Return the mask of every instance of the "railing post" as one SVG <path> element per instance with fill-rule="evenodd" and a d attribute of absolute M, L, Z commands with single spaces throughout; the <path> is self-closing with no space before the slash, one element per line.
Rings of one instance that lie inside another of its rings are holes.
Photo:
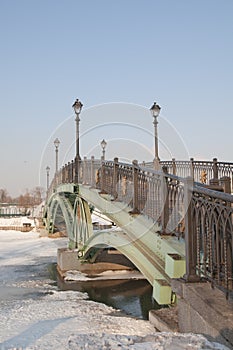
<path fill-rule="evenodd" d="M 223 191 L 226 193 L 231 194 L 231 181 L 230 177 L 224 176 L 225 177 L 221 177 L 220 180 L 220 186 L 224 187 L 223 188 Z"/>
<path fill-rule="evenodd" d="M 95 177 L 94 170 L 94 156 L 91 156 L 91 171 L 90 169 L 91 173 L 91 187 L 95 187 L 94 182 Z"/>
<path fill-rule="evenodd" d="M 84 156 L 83 167 L 83 177 L 82 181 L 83 180 L 82 182 L 84 185 L 87 184 L 87 180 L 86 182 L 87 176 L 87 158 L 88 157 Z"/>
<path fill-rule="evenodd" d="M 138 174 L 139 170 L 138 166 L 138 162 L 137 160 L 133 160 L 132 164 L 133 178 L 133 208 L 131 212 L 130 210 L 130 214 L 139 214 L 140 212 L 138 208 L 139 204 L 138 191 Z"/>
<path fill-rule="evenodd" d="M 65 181 L 63 182 L 67 183 L 67 164 L 65 164 Z"/>
<path fill-rule="evenodd" d="M 213 158 L 213 177 L 214 179 L 218 179 L 218 162 L 217 158 Z"/>
<path fill-rule="evenodd" d="M 176 175 L 176 163 L 175 158 L 172 158 L 172 165 L 173 175 Z"/>
<path fill-rule="evenodd" d="M 184 183 L 184 194 L 185 226 L 185 249 L 186 269 L 186 273 L 184 277 L 187 282 L 194 282 L 200 280 L 196 273 L 197 255 L 197 244 L 196 233 L 193 229 L 194 225 L 192 214 L 192 204 L 193 182 L 193 177 L 187 177 Z"/>
<path fill-rule="evenodd" d="M 74 162 L 72 159 L 71 164 L 71 182 L 74 182 Z"/>
<path fill-rule="evenodd" d="M 62 166 L 62 183 L 66 182 L 65 181 L 65 168 L 66 167 Z"/>
<path fill-rule="evenodd" d="M 100 194 L 107 194 L 107 192 L 105 190 L 105 166 L 104 162 L 102 159 L 101 170 L 101 180 L 100 178 L 101 184 L 101 190 Z"/>
<path fill-rule="evenodd" d="M 162 211 L 161 216 L 162 230 L 164 234 L 168 233 L 167 230 L 167 225 L 169 221 L 169 206 L 168 187 L 168 180 L 166 176 L 168 174 L 168 170 L 167 166 L 163 166 L 162 169 L 163 173 L 162 176 L 161 187 L 162 205 Z"/>
<path fill-rule="evenodd" d="M 66 167 L 66 183 L 69 183 L 69 165 L 67 162 Z"/>
<path fill-rule="evenodd" d="M 78 183 L 82 183 L 83 181 L 83 168 L 84 164 L 83 160 L 79 159 L 78 162 Z"/>
<path fill-rule="evenodd" d="M 70 182 L 71 176 L 71 166 L 70 168 L 71 163 L 69 161 L 68 163 L 68 181 L 70 184 L 71 180 Z"/>
<path fill-rule="evenodd" d="M 194 180 L 194 158 L 190 158 L 190 175 Z"/>
<path fill-rule="evenodd" d="M 112 192 L 115 201 L 116 198 L 117 200 L 118 195 L 117 191 L 118 175 L 119 167 L 118 158 L 116 157 L 114 158 L 113 171 L 113 194 Z"/>

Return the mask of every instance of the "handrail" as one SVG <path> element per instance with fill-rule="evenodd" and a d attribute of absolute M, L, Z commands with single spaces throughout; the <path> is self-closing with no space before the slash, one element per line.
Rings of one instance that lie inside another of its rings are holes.
<path fill-rule="evenodd" d="M 194 183 L 193 191 L 194 189 L 195 191 L 213 198 L 217 199 L 231 203 L 233 203 L 233 195 L 226 193 L 218 191 L 204 187 L 197 183 Z"/>

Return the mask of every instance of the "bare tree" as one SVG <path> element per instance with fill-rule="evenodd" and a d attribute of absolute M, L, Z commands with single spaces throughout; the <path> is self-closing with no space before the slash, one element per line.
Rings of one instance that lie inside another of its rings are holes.
<path fill-rule="evenodd" d="M 32 204 L 35 205 L 39 205 L 42 201 L 43 196 L 44 192 L 44 189 L 41 187 L 38 186 L 33 189 L 32 189 L 30 193 L 32 198 Z"/>
<path fill-rule="evenodd" d="M 8 193 L 6 189 L 0 189 L 0 202 L 2 203 L 6 203 L 8 198 L 9 198 Z"/>
<path fill-rule="evenodd" d="M 11 198 L 8 194 L 7 190 L 5 189 L 0 189 L 0 203 L 14 203 L 21 207 L 26 215 L 28 215 L 28 213 L 33 213 L 35 207 L 42 203 L 45 192 L 45 191 L 42 187 L 38 186 L 32 189 L 33 190 L 26 189 L 24 193 L 19 196 L 15 198 Z"/>

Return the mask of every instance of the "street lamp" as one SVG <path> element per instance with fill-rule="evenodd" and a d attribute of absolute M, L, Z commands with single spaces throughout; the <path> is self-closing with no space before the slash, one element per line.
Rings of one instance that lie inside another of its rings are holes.
<path fill-rule="evenodd" d="M 158 122 L 157 118 L 159 115 L 161 108 L 155 101 L 154 103 L 150 109 L 152 115 L 154 119 L 153 121 L 154 127 L 154 136 L 155 148 L 155 152 L 154 165 L 156 170 L 160 169 L 159 168 L 159 162 L 160 162 L 158 150 Z"/>
<path fill-rule="evenodd" d="M 46 167 L 47 179 L 47 191 L 49 187 L 49 177 L 50 167 L 48 166 Z"/>
<path fill-rule="evenodd" d="M 79 99 L 76 99 L 72 106 L 76 115 L 75 121 L 76 123 L 76 147 L 75 166 L 75 183 L 78 183 L 78 179 L 79 163 L 81 159 L 79 149 L 79 128 L 80 118 L 79 116 L 81 112 L 83 105 Z"/>
<path fill-rule="evenodd" d="M 107 142 L 103 139 L 100 144 L 101 144 L 102 150 L 102 160 L 105 160 L 105 149 L 107 145 Z"/>
<path fill-rule="evenodd" d="M 56 160 L 56 169 L 55 167 L 56 170 L 56 174 L 58 171 L 58 150 L 60 143 L 59 139 L 57 137 L 54 141 L 55 148 Z"/>

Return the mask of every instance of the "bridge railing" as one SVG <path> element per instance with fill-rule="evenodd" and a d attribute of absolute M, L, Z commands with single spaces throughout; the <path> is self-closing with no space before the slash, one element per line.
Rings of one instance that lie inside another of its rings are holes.
<path fill-rule="evenodd" d="M 114 199 L 128 204 L 131 209 L 130 214 L 144 214 L 153 221 L 161 225 L 161 234 L 169 234 L 176 235 L 178 239 L 185 238 L 186 246 L 186 278 L 191 281 L 203 277 L 210 280 L 212 284 L 222 287 L 228 292 L 233 289 L 232 283 L 233 255 L 233 196 L 227 193 L 211 190 L 204 184 L 194 182 L 192 177 L 180 177 L 170 173 L 171 163 L 163 162 L 163 171 L 157 171 L 147 166 L 139 166 L 136 160 L 131 164 L 120 163 L 116 157 L 113 161 L 107 161 L 95 160 L 93 156 L 89 161 L 86 157 L 77 164 L 77 169 L 74 161 L 68 163 L 56 174 L 48 191 L 48 198 L 58 185 L 64 183 L 75 183 L 78 168 L 78 182 L 99 189 L 102 194 L 109 194 Z M 232 164 L 218 162 L 218 174 L 213 162 L 199 162 L 199 168 L 195 163 L 196 171 L 192 174 L 196 174 L 204 167 L 209 170 L 209 178 L 217 176 L 223 185 L 219 190 L 225 189 L 229 192 L 231 178 L 220 178 L 220 175 L 231 174 Z M 189 163 L 180 162 L 176 164 L 185 172 Z"/>
<path fill-rule="evenodd" d="M 102 193 L 107 193 L 113 196 L 114 199 L 127 203 L 132 209 L 131 214 L 141 214 L 145 215 L 154 221 L 161 224 L 161 232 L 166 233 L 172 232 L 179 236 L 182 234 L 183 214 L 184 210 L 183 205 L 184 195 L 182 179 L 168 173 L 147 168 L 141 168 L 135 160 L 132 164 L 119 163 L 117 158 L 112 161 L 103 162 L 100 173 L 100 188 Z"/>
<path fill-rule="evenodd" d="M 232 280 L 233 276 L 233 197 L 232 195 L 211 190 L 207 188 L 195 185 L 189 192 L 188 196 L 191 200 L 186 215 L 186 225 L 188 226 L 186 232 L 186 244 L 187 250 L 186 255 L 191 261 L 186 261 L 188 273 L 190 279 L 197 274 L 200 277 L 204 277 L 211 281 L 212 285 L 217 285 L 224 288 L 228 295 L 229 291 L 233 290 Z"/>
<path fill-rule="evenodd" d="M 176 175 L 184 178 L 190 176 L 192 176 L 196 182 L 201 182 L 207 184 L 214 178 L 216 184 L 221 177 L 230 177 L 231 181 L 231 188 L 233 188 L 233 163 L 227 162 L 218 162 L 217 158 L 213 158 L 213 161 L 199 160 L 195 160 L 191 157 L 189 161 L 182 161 L 174 159 L 167 161 L 160 161 L 160 167 L 166 166 L 168 170 L 168 173 Z M 153 168 L 153 162 L 149 162 L 147 163 L 143 163 L 143 166 Z"/>

